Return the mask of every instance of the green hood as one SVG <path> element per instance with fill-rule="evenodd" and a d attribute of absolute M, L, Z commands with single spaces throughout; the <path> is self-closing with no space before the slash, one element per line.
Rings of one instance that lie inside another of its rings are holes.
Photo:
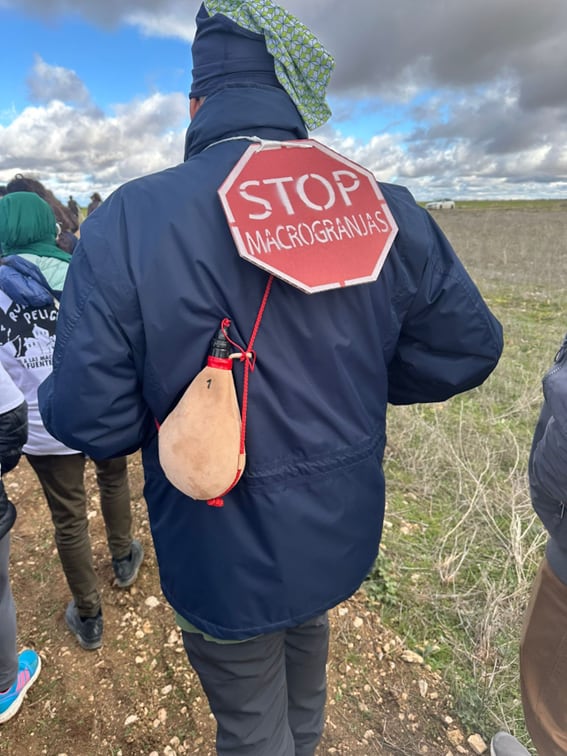
<path fill-rule="evenodd" d="M 0 243 L 2 247 L 2 256 L 27 253 L 43 257 L 51 257 L 70 262 L 71 256 L 56 246 L 57 229 L 55 216 L 49 204 L 33 192 L 15 192 L 5 195 L 0 201 Z"/>

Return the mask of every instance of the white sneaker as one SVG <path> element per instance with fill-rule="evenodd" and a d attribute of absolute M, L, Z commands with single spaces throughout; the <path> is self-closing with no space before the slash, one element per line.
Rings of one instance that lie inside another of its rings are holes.
<path fill-rule="evenodd" d="M 491 756 L 530 756 L 529 750 L 525 749 L 516 738 L 509 734 L 504 732 L 498 732 L 492 739 L 490 749 Z"/>

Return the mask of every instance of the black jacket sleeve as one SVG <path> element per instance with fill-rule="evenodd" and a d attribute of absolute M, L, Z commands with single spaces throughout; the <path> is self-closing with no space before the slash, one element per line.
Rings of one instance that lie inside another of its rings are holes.
<path fill-rule="evenodd" d="M 26 401 L 25 401 L 16 408 L 0 415 L 0 467 L 2 475 L 15 467 L 21 455 L 23 445 L 27 442 L 28 426 L 28 413 Z"/>
<path fill-rule="evenodd" d="M 2 475 L 15 467 L 21 455 L 22 448 L 27 439 L 28 425 L 27 404 L 24 402 L 16 408 L 0 415 L 0 471 Z M 0 476 L 0 540 L 6 535 L 13 525 L 16 518 L 16 512 L 15 508 L 8 498 Z"/>

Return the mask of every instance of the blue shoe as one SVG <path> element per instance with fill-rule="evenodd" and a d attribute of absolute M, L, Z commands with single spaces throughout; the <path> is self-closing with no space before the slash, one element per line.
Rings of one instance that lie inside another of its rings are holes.
<path fill-rule="evenodd" d="M 530 756 L 529 751 L 522 746 L 518 740 L 508 733 L 503 732 L 499 732 L 492 738 L 490 752 L 492 756 Z"/>
<path fill-rule="evenodd" d="M 0 724 L 5 723 L 17 713 L 21 706 L 28 690 L 38 677 L 41 669 L 41 660 L 38 654 L 32 650 L 25 650 L 20 653 L 18 659 L 18 673 L 16 681 L 13 684 L 6 692 L 0 694 Z"/>
<path fill-rule="evenodd" d="M 144 557 L 144 553 L 142 545 L 138 540 L 133 540 L 131 546 L 130 554 L 126 557 L 119 560 L 112 558 L 112 565 L 115 575 L 115 584 L 121 588 L 126 588 L 131 586 L 135 581 Z"/>

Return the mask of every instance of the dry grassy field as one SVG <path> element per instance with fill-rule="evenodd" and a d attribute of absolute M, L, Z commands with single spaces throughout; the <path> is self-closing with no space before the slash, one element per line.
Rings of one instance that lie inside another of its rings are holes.
<path fill-rule="evenodd" d="M 522 617 L 532 579 L 543 552 L 545 534 L 529 503 L 526 473 L 531 438 L 541 402 L 541 376 L 550 365 L 567 328 L 567 201 L 474 205 L 434 214 L 505 328 L 505 350 L 496 371 L 482 387 L 441 405 L 395 408 L 390 414 L 387 469 L 389 480 L 387 532 L 376 578 L 386 578 L 389 600 L 382 617 L 400 632 L 410 647 L 421 649 L 434 669 L 439 669 L 454 694 L 456 710 L 462 721 L 488 735 L 500 726 L 512 730 L 529 746 L 523 723 L 519 694 L 517 653 Z"/>
<path fill-rule="evenodd" d="M 567 328 L 567 202 L 538 205 L 467 206 L 434 214 L 505 327 L 506 345 L 501 363 L 484 386 L 441 405 L 391 409 L 387 452 L 388 498 L 384 552 L 359 594 L 333 611 L 326 735 L 318 753 L 363 756 L 378 754 L 448 756 L 479 753 L 477 735 L 487 742 L 495 728 L 508 727 L 526 742 L 519 702 L 517 651 L 522 613 L 546 536 L 530 508 L 526 480 L 528 450 L 540 400 L 540 380 Z M 92 469 L 88 472 L 89 517 L 105 617 L 105 642 L 101 651 L 82 652 L 64 626 L 63 614 L 68 595 L 55 550 L 48 510 L 32 473 L 25 460 L 5 480 L 20 513 L 12 537 L 12 571 L 21 643 L 39 649 L 44 668 L 18 716 L 0 729 L 0 753 L 9 756 L 164 756 L 214 753 L 214 727 L 199 684 L 188 666 L 172 614 L 161 595 L 142 492 L 143 477 L 138 456 L 133 455 L 129 467 L 137 531 L 148 554 L 136 585 L 124 592 L 114 588 Z"/>

